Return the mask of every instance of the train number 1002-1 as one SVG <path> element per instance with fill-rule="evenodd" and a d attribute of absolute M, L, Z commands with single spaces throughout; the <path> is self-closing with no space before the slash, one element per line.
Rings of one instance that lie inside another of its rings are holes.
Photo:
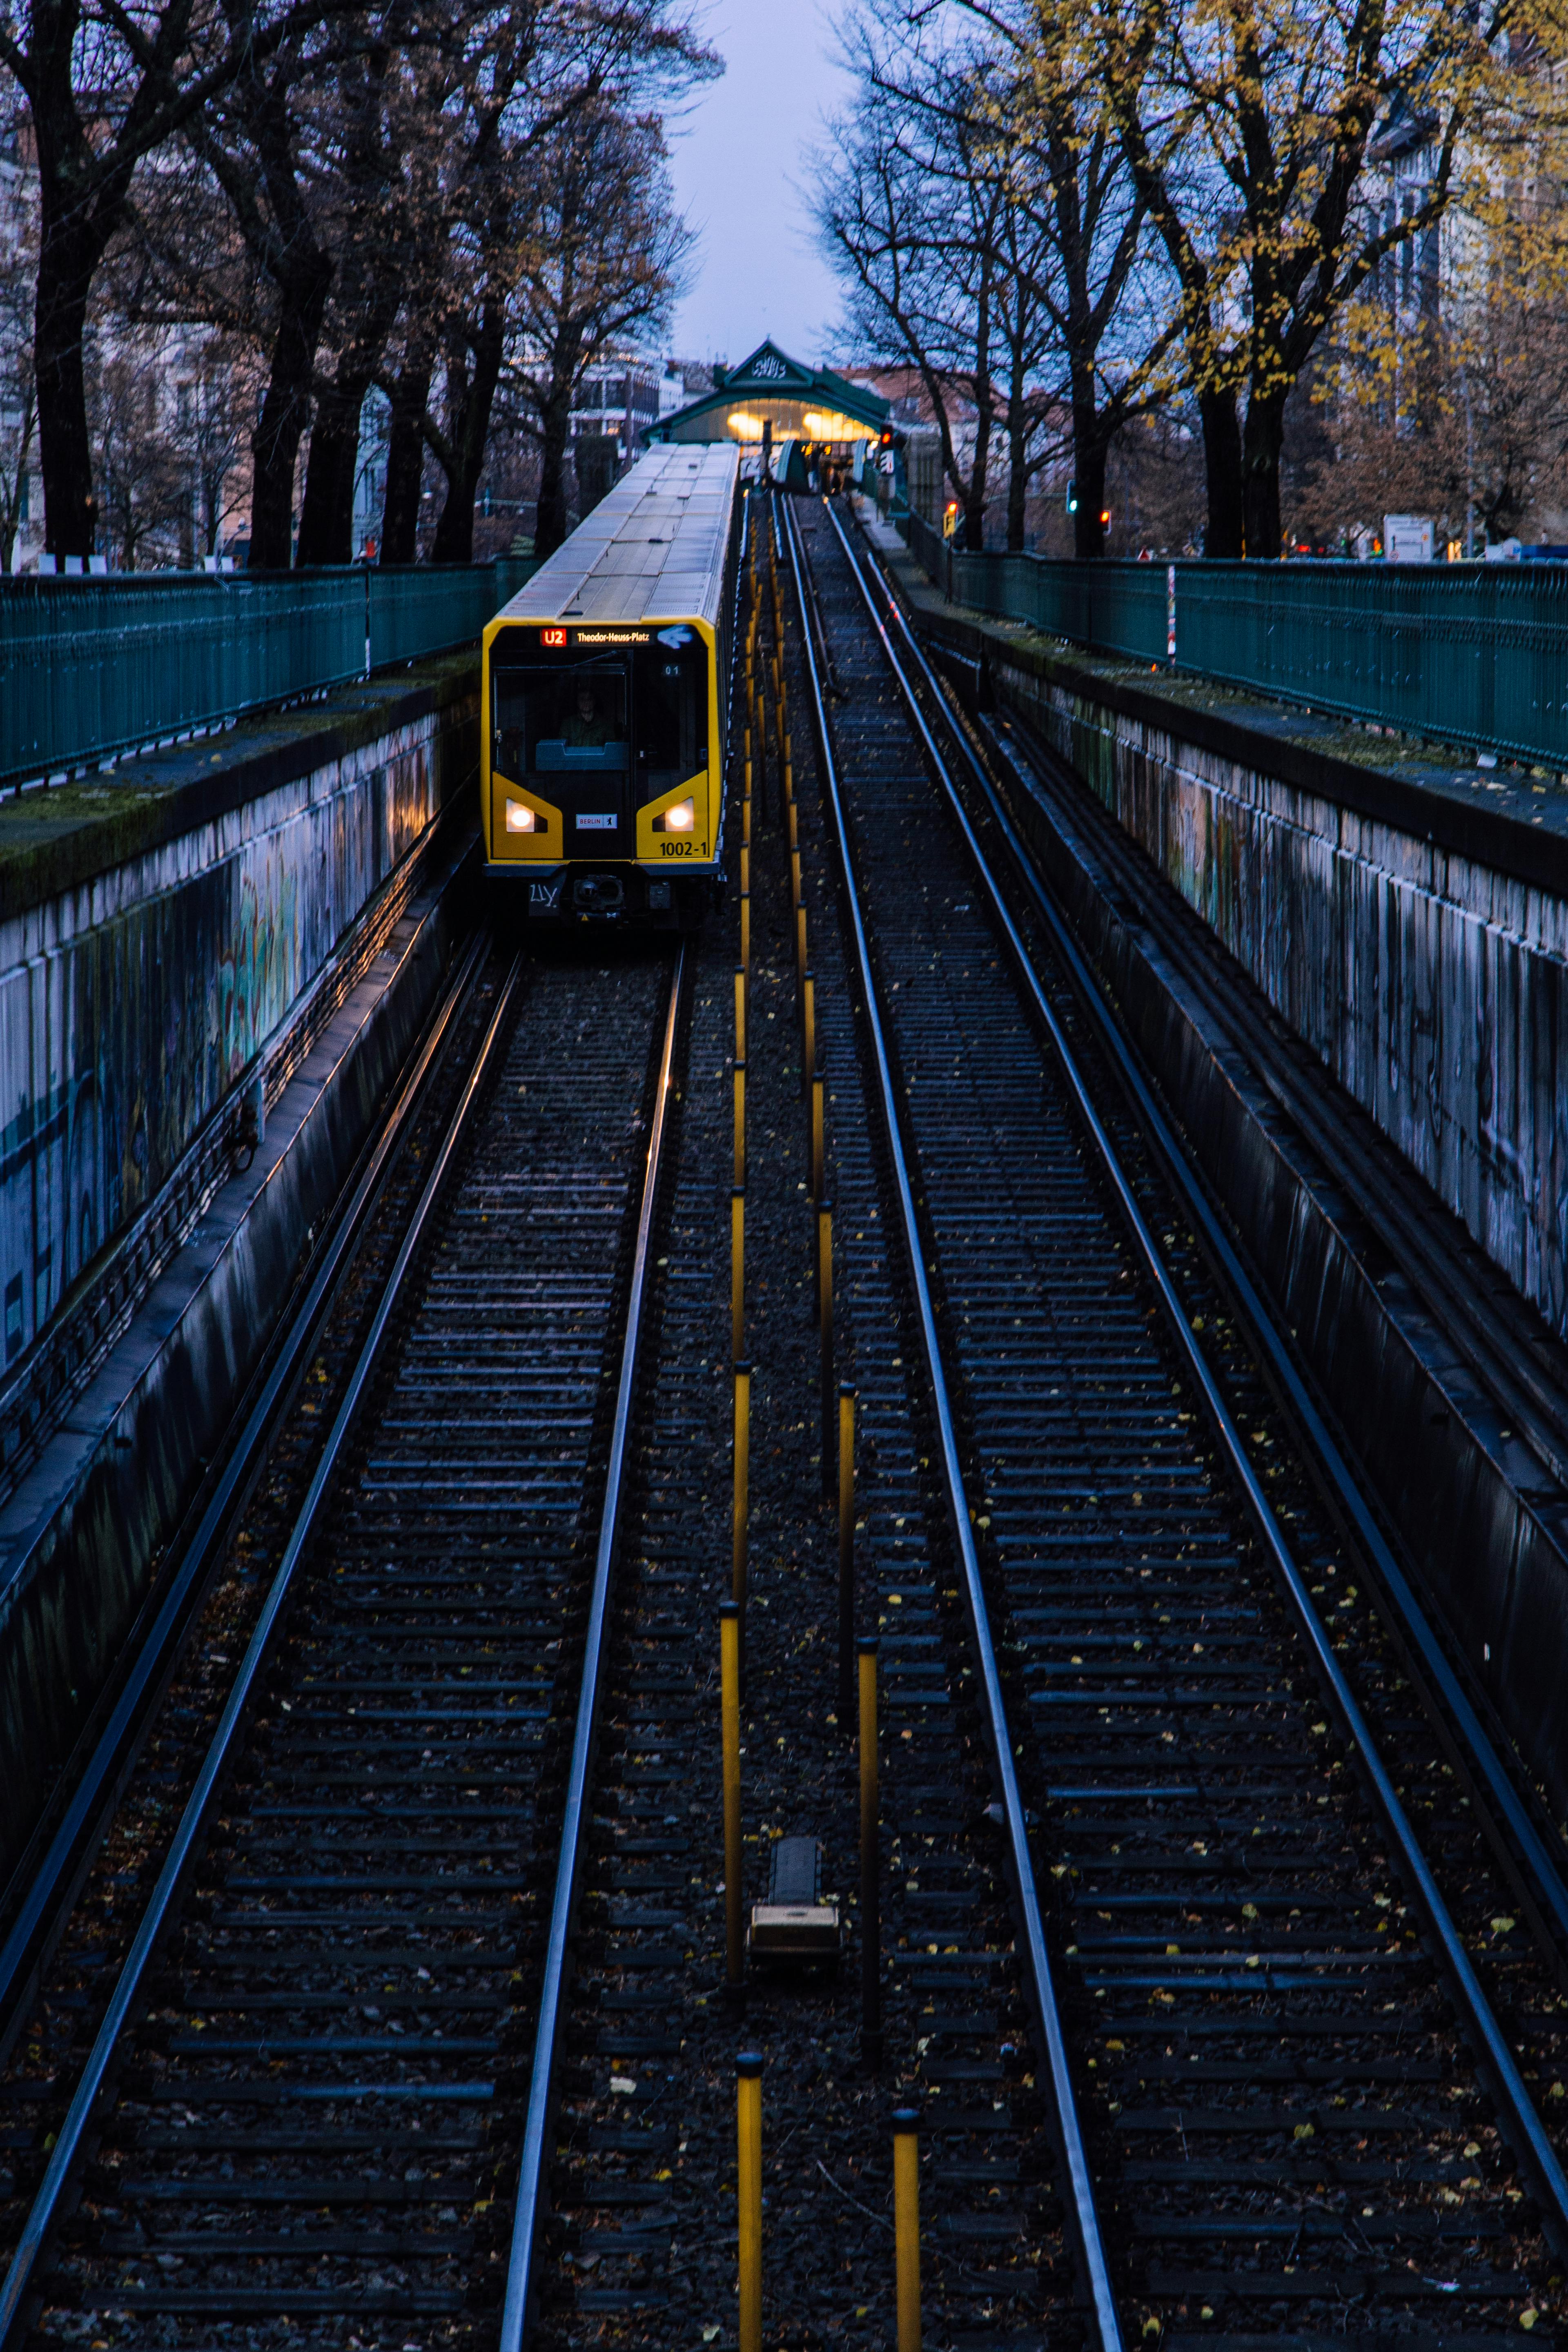
<path fill-rule="evenodd" d="M 694 852 L 694 844 L 689 841 L 667 841 L 660 843 L 661 853 L 664 857 L 690 857 Z"/>

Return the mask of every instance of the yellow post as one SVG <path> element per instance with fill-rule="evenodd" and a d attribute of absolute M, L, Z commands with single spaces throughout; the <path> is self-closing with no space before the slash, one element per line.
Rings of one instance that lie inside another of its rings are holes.
<path fill-rule="evenodd" d="M 734 1364 L 733 1509 L 732 1554 L 732 1599 L 741 1614 L 742 1640 L 747 1588 L 749 1515 L 749 1410 L 752 1365 L 742 1360 Z"/>
<path fill-rule="evenodd" d="M 790 859 L 791 872 L 791 906 L 799 907 L 803 902 L 803 876 L 801 854 L 797 841 L 791 845 Z"/>
<path fill-rule="evenodd" d="M 795 908 L 797 974 L 803 986 L 807 961 L 806 909 L 803 899 L 797 897 Z"/>
<path fill-rule="evenodd" d="M 809 1106 L 815 1074 L 816 1059 L 815 982 L 812 971 L 807 970 L 804 976 L 802 992 L 803 1051 L 803 1082 Z"/>
<path fill-rule="evenodd" d="M 858 1644 L 860 1815 L 862 2003 L 862 2047 L 868 2071 L 879 2071 L 882 2057 L 879 1949 L 879 1777 L 878 1746 L 878 1641 L 874 1635 L 861 1637 Z"/>
<path fill-rule="evenodd" d="M 838 1609 L 838 1702 L 841 1717 L 847 1720 L 852 1701 L 854 1680 L 854 1599 L 855 1433 L 857 1390 L 846 1382 L 839 1387 L 838 1528 L 839 1575 Z"/>
<path fill-rule="evenodd" d="M 749 850 L 752 841 L 752 799 L 749 790 L 742 794 L 742 846 Z"/>
<path fill-rule="evenodd" d="M 731 1292 L 732 1354 L 737 1360 L 741 1358 L 743 1347 L 744 1250 L 744 1191 L 737 1186 L 731 1193 Z"/>
<path fill-rule="evenodd" d="M 746 993 L 747 973 L 744 964 L 736 966 L 734 977 L 735 990 L 735 1007 L 736 1056 L 743 1061 L 746 1055 Z"/>
<path fill-rule="evenodd" d="M 792 734 L 786 730 L 784 741 L 784 774 L 786 797 L 793 800 L 793 764 Z"/>
<path fill-rule="evenodd" d="M 733 1185 L 743 1189 L 746 1181 L 745 1089 L 746 1066 L 743 1058 L 737 1058 L 734 1066 L 734 1134 L 733 1144 L 734 1164 Z"/>
<path fill-rule="evenodd" d="M 732 1601 L 721 1603 L 721 1726 L 727 1987 L 740 1988 L 744 1975 L 742 1884 L 743 1870 L 740 1773 L 740 1692 L 739 1612 Z"/>
<path fill-rule="evenodd" d="M 749 898 L 749 873 L 750 849 L 747 842 L 743 840 L 739 852 L 739 874 L 741 893 Z M 745 806 L 749 812 L 750 803 L 746 802 Z"/>
<path fill-rule="evenodd" d="M 831 1499 L 837 1484 L 834 1454 L 837 1421 L 834 1404 L 834 1325 L 831 1202 L 825 1198 L 818 1202 L 816 1213 L 817 1237 L 818 1318 L 821 1349 L 821 1460 L 822 1489 L 826 1498 Z"/>
<path fill-rule="evenodd" d="M 826 1055 L 824 1052 L 817 1056 L 812 1076 L 810 1151 L 810 1182 L 811 1197 L 814 1202 L 822 1199 L 825 1181 L 825 1074 Z"/>
<path fill-rule="evenodd" d="M 787 845 L 793 859 L 799 852 L 797 812 L 792 798 L 787 803 Z"/>
<path fill-rule="evenodd" d="M 746 2052 L 737 2058 L 739 2252 L 739 2352 L 762 2352 L 762 2119 L 761 2078 L 764 2060 L 759 2053 Z"/>
<path fill-rule="evenodd" d="M 750 896 L 748 891 L 740 895 L 740 946 L 742 969 L 749 977 L 750 953 Z"/>
<path fill-rule="evenodd" d="M 921 2352 L 921 2337 L 919 2225 L 919 2173 L 918 2112 L 902 2108 L 894 2114 L 894 2187 L 898 2352 Z"/>

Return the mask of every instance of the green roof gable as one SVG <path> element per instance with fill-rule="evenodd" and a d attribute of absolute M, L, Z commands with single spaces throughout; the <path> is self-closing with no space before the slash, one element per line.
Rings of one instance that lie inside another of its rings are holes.
<path fill-rule="evenodd" d="M 663 419 L 646 435 L 649 441 L 746 440 L 761 434 L 735 430 L 729 419 L 737 409 L 760 421 L 773 409 L 774 441 L 789 437 L 826 438 L 849 437 L 816 433 L 801 421 L 807 411 L 847 421 L 867 438 L 879 435 L 890 414 L 889 401 L 826 368 L 812 368 L 794 360 L 767 340 L 734 368 L 715 371 L 714 389 Z"/>

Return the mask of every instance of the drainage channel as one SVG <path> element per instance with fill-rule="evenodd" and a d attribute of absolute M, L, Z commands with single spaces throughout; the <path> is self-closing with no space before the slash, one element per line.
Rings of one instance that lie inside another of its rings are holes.
<path fill-rule="evenodd" d="M 213 2342 L 433 2343 L 495 2332 L 507 2274 L 510 2183 L 515 2177 L 596 1538 L 617 1493 L 607 1479 L 640 1202 L 648 1184 L 648 1124 L 674 1031 L 679 965 L 563 957 L 503 981 L 454 1115 L 425 1159 L 423 1188 L 206 1758 L 151 1895 L 19 2242 L 4 2294 L 6 2339 L 174 2346 Z M 96 1920 L 69 1929 L 56 1968 L 90 1978 Z"/>
<path fill-rule="evenodd" d="M 845 541 L 826 509 L 802 506 L 798 537 L 846 698 L 828 719 L 932 1284 L 1022 1775 L 1040 1817 L 1034 1851 L 1053 1888 L 1050 1947 L 1112 2269 L 1129 2336 L 1242 2345 L 1414 2340 L 1456 2346 L 1535 2326 L 1552 2310 L 1554 2270 L 1536 2197 L 1553 2198 L 1552 2149 L 1472 1969 L 1429 1884 L 1346 1691 L 1331 1691 L 1332 1644 L 1313 1637 L 1304 1579 L 1332 1599 L 1352 1581 L 1304 1475 L 1280 1461 L 1267 1486 L 1289 1512 L 1303 1609 L 1217 1428 L 1202 1381 L 1055 1056 L 1043 1051 L 971 850 L 932 779 L 925 728 L 897 682 Z"/>

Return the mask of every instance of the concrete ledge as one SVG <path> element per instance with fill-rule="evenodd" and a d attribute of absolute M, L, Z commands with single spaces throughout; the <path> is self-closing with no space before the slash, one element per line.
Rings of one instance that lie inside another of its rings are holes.
<path fill-rule="evenodd" d="M 222 819 L 289 783 L 349 760 L 384 737 L 458 713 L 471 719 L 477 693 L 476 655 L 471 652 L 436 658 L 333 691 L 321 701 L 267 715 L 147 755 L 126 758 L 100 774 L 0 797 L 0 886 L 7 921 L 61 895 L 101 881 L 112 869 Z"/>
<path fill-rule="evenodd" d="M 249 1171 L 226 1182 L 43 1454 L 0 1509 L 0 1782 L 7 1795 L 0 1821 L 0 1875 L 13 1868 L 145 1598 L 156 1554 L 174 1528 L 250 1380 L 304 1265 L 313 1233 L 338 1197 L 387 1092 L 422 1029 L 465 917 L 451 872 L 468 847 L 464 835 L 434 867 L 370 970 L 321 1032 L 268 1113 L 265 1139 Z"/>

